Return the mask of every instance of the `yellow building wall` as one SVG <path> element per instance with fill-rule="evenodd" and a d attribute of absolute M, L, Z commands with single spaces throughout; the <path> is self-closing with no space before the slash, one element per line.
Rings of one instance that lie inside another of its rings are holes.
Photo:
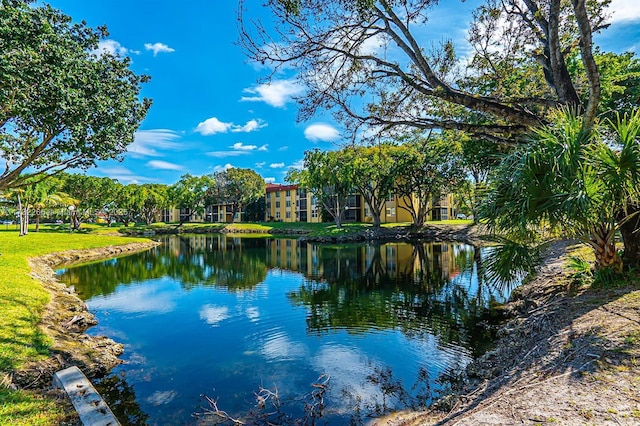
<path fill-rule="evenodd" d="M 386 201 L 385 206 L 381 214 L 381 223 L 404 223 L 413 221 L 409 207 L 411 205 L 409 197 L 398 197 L 394 195 Z M 434 208 L 432 199 L 429 206 L 431 210 L 428 215 L 427 220 L 436 220 L 433 218 L 441 218 L 437 220 L 446 220 L 443 216 L 443 209 L 446 209 L 446 219 L 451 219 L 455 218 L 454 205 L 454 198 L 453 194 L 447 194 L 438 200 Z M 368 208 L 363 199 L 362 203 L 363 207 L 363 214 L 364 222 L 371 223 L 373 219 Z M 411 196 L 414 206 L 419 202 L 416 196 Z"/>
<path fill-rule="evenodd" d="M 266 193 L 265 204 L 266 202 L 266 221 L 272 220 L 286 222 L 302 222 L 301 215 L 302 207 L 298 204 L 302 202 L 306 208 L 307 217 L 305 222 L 310 223 L 317 223 L 321 222 L 320 206 L 316 206 L 312 204 L 313 198 L 311 193 L 307 192 L 305 198 L 299 198 L 299 192 L 295 189 L 276 189 Z"/>

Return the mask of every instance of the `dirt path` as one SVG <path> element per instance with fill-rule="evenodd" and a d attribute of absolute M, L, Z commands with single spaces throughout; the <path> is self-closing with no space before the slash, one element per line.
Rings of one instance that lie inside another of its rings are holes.
<path fill-rule="evenodd" d="M 508 308 L 516 317 L 503 328 L 496 348 L 468 367 L 466 377 L 461 381 L 457 394 L 441 401 L 439 408 L 445 411 L 417 412 L 403 412 L 373 421 L 371 425 L 553 425 L 640 425 L 640 285 L 637 281 L 624 287 L 592 289 L 573 285 L 566 266 L 567 252 L 572 247 L 566 241 L 552 245 L 546 256 L 546 265 L 533 280 L 518 290 Z"/>

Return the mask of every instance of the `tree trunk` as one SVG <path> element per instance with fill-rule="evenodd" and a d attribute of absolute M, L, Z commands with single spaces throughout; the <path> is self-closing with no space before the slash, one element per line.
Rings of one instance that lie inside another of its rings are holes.
<path fill-rule="evenodd" d="M 381 224 L 380 212 L 375 211 L 374 212 L 372 208 L 373 223 L 373 227 L 376 228 L 380 228 Z"/>
<path fill-rule="evenodd" d="M 593 230 L 589 243 L 593 250 L 595 257 L 595 264 L 594 266 L 596 270 L 602 270 L 609 269 L 616 272 L 621 272 L 623 264 L 615 246 L 615 228 L 611 226 L 602 225 Z"/>
<path fill-rule="evenodd" d="M 424 226 L 425 222 L 425 215 L 421 214 L 421 212 L 416 213 L 412 211 L 413 225 L 414 227 L 419 228 Z"/>
<path fill-rule="evenodd" d="M 38 209 L 36 209 L 36 219 L 35 228 L 35 232 L 39 232 L 40 220 L 41 211 L 38 207 Z"/>
<path fill-rule="evenodd" d="M 79 214 L 76 208 L 72 213 L 71 216 L 71 222 L 73 230 L 79 230 L 81 222 Z"/>
<path fill-rule="evenodd" d="M 230 224 L 234 224 L 235 220 L 235 217 L 239 209 L 239 206 L 236 206 L 235 203 L 232 207 L 232 211 Z"/>
<path fill-rule="evenodd" d="M 28 205 L 25 205 L 22 210 L 21 212 L 21 216 L 20 235 L 27 235 L 28 233 L 29 217 L 29 209 Z"/>
<path fill-rule="evenodd" d="M 595 120 L 601 96 L 601 83 L 597 65 L 593 56 L 593 49 L 592 30 L 587 11 L 586 0 L 572 0 L 573 7 L 577 24 L 580 31 L 579 43 L 580 45 L 581 57 L 587 76 L 589 92 L 589 99 L 583 115 L 583 129 L 587 131 L 591 129 Z"/>
<path fill-rule="evenodd" d="M 620 231 L 624 246 L 624 251 L 622 260 L 625 268 L 631 268 L 640 266 L 640 204 L 638 205 L 628 205 L 626 213 L 622 213 L 617 217 L 618 221 L 622 223 L 620 226 Z M 632 215 L 630 219 L 623 220 L 630 215 Z"/>
<path fill-rule="evenodd" d="M 24 221 L 25 223 L 24 213 L 20 195 L 19 192 L 17 196 L 18 205 L 18 209 L 19 231 L 19 235 L 21 236 L 26 235 Z"/>

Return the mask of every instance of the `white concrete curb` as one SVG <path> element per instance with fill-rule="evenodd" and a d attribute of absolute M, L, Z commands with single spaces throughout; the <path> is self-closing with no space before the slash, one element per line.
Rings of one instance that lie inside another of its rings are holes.
<path fill-rule="evenodd" d="M 87 378 L 78 367 L 74 366 L 54 373 L 53 386 L 65 390 L 78 414 L 83 425 L 88 426 L 121 426 L 121 425 L 111 410 Z"/>

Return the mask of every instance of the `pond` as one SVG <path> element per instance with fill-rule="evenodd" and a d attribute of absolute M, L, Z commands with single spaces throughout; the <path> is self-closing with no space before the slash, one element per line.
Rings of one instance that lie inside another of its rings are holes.
<path fill-rule="evenodd" d="M 317 245 L 290 239 L 248 238 L 221 235 L 168 236 L 159 247 L 146 252 L 59 271 L 59 280 L 73 287 L 100 322 L 88 332 L 108 336 L 125 345 L 124 363 L 100 382 L 99 389 L 123 424 L 177 425 L 206 423 L 216 417 L 205 415 L 212 408 L 209 398 L 232 417 L 272 416 L 267 420 L 318 419 L 329 424 L 357 424 L 395 409 L 425 405 L 446 387 L 446 378 L 455 375 L 491 344 L 492 307 L 508 298 L 507 290 L 486 281 L 478 271 L 485 252 L 463 243 L 402 243 L 335 245 Z M 267 397 L 267 411 L 256 408 L 256 394 Z"/>

